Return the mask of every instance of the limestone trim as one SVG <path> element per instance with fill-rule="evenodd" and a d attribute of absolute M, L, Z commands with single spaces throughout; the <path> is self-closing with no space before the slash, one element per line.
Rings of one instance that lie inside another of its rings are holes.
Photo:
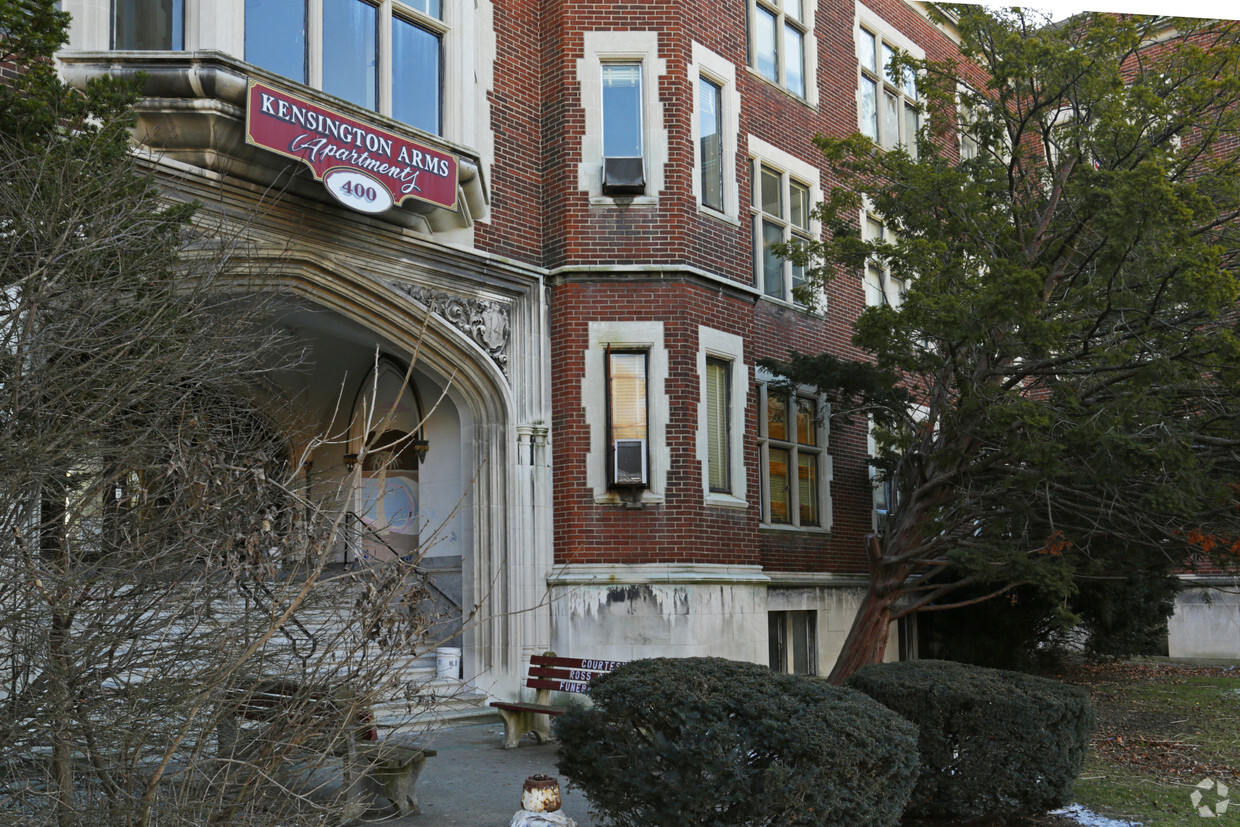
<path fill-rule="evenodd" d="M 865 575 L 857 574 L 839 574 L 827 572 L 789 572 L 767 571 L 765 573 L 772 587 L 818 587 L 841 588 L 854 588 L 868 586 L 869 580 Z"/>
<path fill-rule="evenodd" d="M 482 348 L 506 377 L 508 370 L 508 346 L 510 338 L 510 307 L 505 303 L 496 301 L 465 298 L 423 287 L 395 282 L 386 282 L 393 288 L 404 293 L 459 330 Z"/>
<path fill-rule="evenodd" d="M 771 581 L 759 565 L 735 565 L 668 563 L 645 564 L 569 564 L 558 566 L 547 575 L 547 584 L 552 587 L 575 586 L 716 583 L 745 583 L 757 585 L 767 584 Z"/>

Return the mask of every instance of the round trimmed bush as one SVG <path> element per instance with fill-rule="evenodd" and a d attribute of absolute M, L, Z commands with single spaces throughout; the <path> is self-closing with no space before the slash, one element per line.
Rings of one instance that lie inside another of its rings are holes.
<path fill-rule="evenodd" d="M 1074 782 L 1083 764 L 1094 722 L 1088 694 L 1082 689 L 1035 676 L 944 661 L 925 660 L 873 665 L 861 669 L 847 682 L 915 724 L 919 730 L 920 774 L 906 814 L 921 818 L 960 821 L 982 817 L 999 818 L 1037 815 L 1069 803 Z"/>
<path fill-rule="evenodd" d="M 760 665 L 714 658 L 636 660 L 592 681 L 589 691 L 594 706 L 572 708 L 557 719 L 554 730 L 560 741 L 558 771 L 586 793 L 592 803 L 619 827 L 758 825 L 896 825 L 916 777 L 916 730 L 906 721 L 860 693 L 828 685 L 820 679 L 777 674 Z"/>

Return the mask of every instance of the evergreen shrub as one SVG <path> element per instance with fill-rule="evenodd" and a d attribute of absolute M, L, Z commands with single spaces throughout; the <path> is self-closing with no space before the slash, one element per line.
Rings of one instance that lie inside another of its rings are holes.
<path fill-rule="evenodd" d="M 1069 803 L 1073 784 L 1083 764 L 1094 722 L 1091 704 L 1085 690 L 1040 677 L 944 661 L 925 660 L 864 666 L 847 682 L 915 724 L 919 730 L 920 775 L 906 814 L 919 818 L 958 821 L 981 818 L 996 819 L 1037 815 Z"/>
<path fill-rule="evenodd" d="M 892 825 L 897 823 L 917 774 L 916 731 L 908 722 L 858 692 L 833 686 L 818 678 L 777 674 L 760 665 L 714 658 L 636 660 L 592 681 L 588 692 L 594 706 L 572 708 L 556 720 L 555 731 L 561 743 L 558 768 L 616 827 L 674 827 L 721 825 Z"/>

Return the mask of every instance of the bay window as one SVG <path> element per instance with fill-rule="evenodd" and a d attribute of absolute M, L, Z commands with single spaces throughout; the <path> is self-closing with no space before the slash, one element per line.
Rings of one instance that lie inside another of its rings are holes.
<path fill-rule="evenodd" d="M 441 0 L 426 0 L 370 2 L 366 0 L 245 0 L 245 60 L 255 65 L 401 121 L 436 136 L 442 132 L 442 75 L 444 27 Z"/>

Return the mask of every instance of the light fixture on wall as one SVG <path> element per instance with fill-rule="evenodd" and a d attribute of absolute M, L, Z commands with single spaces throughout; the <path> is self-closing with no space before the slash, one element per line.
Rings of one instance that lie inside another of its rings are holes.
<path fill-rule="evenodd" d="M 342 457 L 347 471 L 351 473 L 355 468 L 358 461 L 358 453 L 347 453 Z"/>
<path fill-rule="evenodd" d="M 424 462 L 429 449 L 429 444 L 427 440 L 423 438 L 416 438 L 412 440 L 412 447 L 416 453 L 419 464 Z"/>

